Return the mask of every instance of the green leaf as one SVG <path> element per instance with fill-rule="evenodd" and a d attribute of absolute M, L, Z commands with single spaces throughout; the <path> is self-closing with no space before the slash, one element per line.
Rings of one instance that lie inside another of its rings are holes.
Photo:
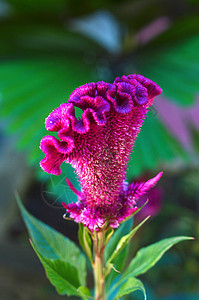
<path fill-rule="evenodd" d="M 93 297 L 90 296 L 92 296 L 88 288 L 84 286 L 80 286 L 79 277 L 77 268 L 72 265 L 69 263 L 62 260 L 56 259 L 48 259 L 44 256 L 41 255 L 31 241 L 31 244 L 33 248 L 38 256 L 46 271 L 47 276 L 52 284 L 53 285 L 54 285 L 58 293 L 62 295 L 73 295 L 80 296 L 84 299 L 86 300 Z"/>
<path fill-rule="evenodd" d="M 107 245 L 105 249 L 105 261 L 107 261 L 115 249 L 119 241 L 124 235 L 128 234 L 131 229 L 133 222 L 132 218 L 131 220 L 130 218 L 129 220 L 121 224 L 118 229 L 116 229 L 113 235 Z"/>
<path fill-rule="evenodd" d="M 173 99 L 181 104 L 188 104 L 194 101 L 194 96 L 198 90 L 198 86 L 196 78 L 199 72 L 199 59 L 197 53 L 197 51 L 199 40 L 198 32 L 199 28 L 199 19 L 198 15 L 188 15 L 184 18 L 181 18 L 175 22 L 171 27 L 162 34 L 151 40 L 148 45 L 145 46 L 141 55 L 140 66 L 143 71 L 146 66 L 146 71 L 153 74 L 153 70 L 163 73 L 163 76 L 158 77 L 158 83 L 162 85 L 164 92 L 169 92 L 164 88 L 169 88 L 170 93 L 170 87 L 177 89 L 177 94 L 174 90 L 170 98 Z M 165 83 L 164 75 L 168 76 L 168 81 Z M 181 92 L 185 90 L 185 95 Z"/>
<path fill-rule="evenodd" d="M 51 56 L 28 58 L 1 62 L 0 73 L 0 92 L 2 96 L 0 116 L 7 120 L 9 125 L 4 128 L 9 133 L 14 133 L 17 137 L 16 142 L 19 149 L 25 149 L 28 157 L 28 162 L 39 172 L 39 177 L 43 179 L 53 177 L 49 175 L 47 176 L 39 167 L 39 162 L 45 156 L 39 148 L 40 141 L 44 135 L 49 134 L 45 129 L 44 122 L 49 113 L 63 102 L 67 102 L 69 96 L 75 88 L 80 85 L 97 79 L 95 70 L 95 66 L 85 63 L 80 55 L 76 56 L 68 55 L 62 56 Z M 72 168 L 63 163 L 62 169 L 64 172 L 59 176 L 54 176 L 54 191 L 55 197 L 60 197 L 60 190 L 55 187 L 66 177 L 72 178 L 72 182 L 76 181 L 75 177 L 72 172 Z M 70 202 L 74 199 L 70 198 L 66 200 Z M 51 133 L 55 136 L 58 134 Z M 77 112 L 77 117 L 80 115 Z"/>
<path fill-rule="evenodd" d="M 116 229 L 114 233 L 111 232 L 111 237 L 108 243 L 105 248 L 105 261 L 107 261 L 110 256 L 116 248 L 117 244 L 122 237 L 124 235 L 128 234 L 132 227 L 133 223 L 133 219 L 132 218 L 127 221 L 122 223 L 119 227 L 120 228 Z M 109 274 L 106 279 L 106 288 L 108 292 L 110 286 L 117 274 L 115 270 L 122 271 L 128 254 L 129 248 L 129 246 L 126 246 L 120 253 L 114 261 L 112 265 L 114 267 Z"/>
<path fill-rule="evenodd" d="M 80 296 L 80 294 L 77 289 L 80 285 L 78 278 L 78 276 L 77 269 L 69 263 L 58 259 L 51 259 L 47 258 L 40 253 L 39 252 L 34 244 L 31 242 L 32 246 L 39 258 L 44 267 L 48 278 L 59 294 L 64 295 L 73 295 Z"/>
<path fill-rule="evenodd" d="M 163 89 L 162 97 L 167 97 L 169 101 L 173 101 L 180 105 L 193 105 L 199 90 L 197 78 L 199 77 L 199 58 L 197 51 L 199 44 L 199 38 L 198 34 L 199 24 L 199 19 L 197 15 L 192 17 L 183 18 L 175 24 L 167 31 L 159 35 L 148 43 L 142 49 L 139 47 L 138 54 L 133 63 L 137 66 L 138 72 L 158 83 Z M 143 126 L 135 145 L 132 160 L 129 164 L 130 168 L 127 174 L 129 180 L 134 176 L 138 176 L 145 170 L 152 170 L 162 163 L 170 164 L 178 160 L 186 163 L 190 159 L 184 148 L 172 135 L 163 124 L 161 119 L 158 121 L 158 113 L 156 117 L 148 117 Z M 158 99 L 154 101 L 154 105 Z"/>
<path fill-rule="evenodd" d="M 183 236 L 179 237 L 174 237 L 165 239 L 149 246 L 145 247 L 138 251 L 138 252 L 131 262 L 130 264 L 124 273 L 122 277 L 126 279 L 128 275 L 133 276 L 137 276 L 143 274 L 151 268 L 158 262 L 165 252 L 171 248 L 174 245 L 180 242 L 186 240 L 190 240 L 194 238 Z"/>
<path fill-rule="evenodd" d="M 148 220 L 150 216 L 146 218 L 138 225 L 128 234 L 122 237 L 118 243 L 115 249 L 108 260 L 107 263 L 105 270 L 105 275 L 107 271 L 108 274 L 109 272 L 111 267 L 111 263 L 118 255 L 130 241 L 131 239 L 135 234 L 140 227 Z"/>
<path fill-rule="evenodd" d="M 120 226 L 114 233 L 107 245 L 105 249 L 105 258 L 106 262 L 108 259 L 114 251 L 117 246 L 117 245 L 120 240 L 124 235 L 128 234 L 132 227 L 133 223 L 133 218 L 131 218 L 121 224 Z M 119 272 L 120 273 L 123 269 L 128 255 L 129 249 L 129 245 L 127 245 L 118 255 L 113 261 L 110 265 L 111 270 L 106 279 L 106 288 L 108 292 L 110 285 L 118 274 L 117 272 Z"/>
<path fill-rule="evenodd" d="M 136 62 L 138 65 L 140 71 L 146 76 L 157 82 L 163 89 L 163 95 L 176 102 L 182 105 L 189 105 L 194 103 L 194 100 L 199 88 L 198 89 L 197 79 L 199 75 L 199 58 L 197 54 L 197 50 L 199 46 L 199 39 L 198 35 L 193 36 L 188 39 L 184 40 L 183 39 L 178 42 L 170 44 L 160 45 L 155 49 L 154 48 L 150 50 L 146 48 L 145 52 L 143 52 L 143 57 L 141 54 L 141 60 Z"/>
<path fill-rule="evenodd" d="M 139 250 L 135 257 L 136 258 L 133 258 L 130 264 L 127 268 L 126 270 L 119 279 L 113 286 L 110 290 L 109 293 L 111 293 L 115 290 L 117 290 L 119 286 L 131 278 L 145 273 L 147 271 L 154 266 L 167 250 L 168 250 L 174 245 L 181 241 L 194 239 L 193 238 L 184 236 L 180 237 L 176 237 L 168 238 L 146 247 Z"/>
<path fill-rule="evenodd" d="M 87 300 L 88 299 L 94 299 L 91 294 L 90 290 L 86 287 L 84 286 L 82 286 L 78 288 L 78 293 L 79 291 L 83 299 Z"/>
<path fill-rule="evenodd" d="M 114 299 L 120 299 L 124 296 L 133 292 L 139 290 L 143 293 L 144 297 L 144 299 L 147 299 L 146 294 L 146 292 L 143 283 L 139 280 L 136 278 L 132 277 L 130 278 L 120 286 L 120 288 L 116 295 Z"/>
<path fill-rule="evenodd" d="M 92 241 L 90 236 L 88 232 L 86 226 L 85 228 L 81 222 L 79 225 L 78 236 L 79 242 L 83 249 L 87 255 L 92 265 L 93 260 L 92 253 Z"/>
<path fill-rule="evenodd" d="M 80 285 L 84 286 L 86 281 L 86 260 L 84 256 L 76 245 L 66 237 L 42 222 L 38 220 L 34 217 L 24 208 L 18 195 L 16 196 L 17 200 L 22 216 L 27 227 L 32 241 L 39 254 L 43 257 L 48 261 L 54 261 L 58 264 L 63 261 L 63 265 L 69 264 L 77 270 L 77 277 L 80 283 Z"/>

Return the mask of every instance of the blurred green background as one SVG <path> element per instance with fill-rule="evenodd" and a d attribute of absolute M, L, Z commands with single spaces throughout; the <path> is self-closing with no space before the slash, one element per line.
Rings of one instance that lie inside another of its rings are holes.
<path fill-rule="evenodd" d="M 15 188 L 19 191 L 30 212 L 76 241 L 76 224 L 62 220 L 63 210 L 60 204 L 62 200 L 66 202 L 75 201 L 75 196 L 66 188 L 65 180 L 68 176 L 75 186 L 79 184 L 70 166 L 64 165 L 60 176 L 50 176 L 39 169 L 39 161 L 44 157 L 39 148 L 40 139 L 47 133 L 44 126 L 44 120 L 54 108 L 67 101 L 70 94 L 76 87 L 87 82 L 102 80 L 112 82 L 116 76 L 139 73 L 157 82 L 163 89 L 163 94 L 157 98 L 144 124 L 135 146 L 128 168 L 127 177 L 129 181 L 136 179 L 147 179 L 159 171 L 164 171 L 164 175 L 157 187 L 149 195 L 148 211 L 152 214 L 153 218 L 135 238 L 132 247 L 132 256 L 139 247 L 166 237 L 180 234 L 194 236 L 197 240 L 177 246 L 162 259 L 158 266 L 142 278 L 148 289 L 149 299 L 156 300 L 199 300 L 199 217 L 199 75 L 199 0 L 193 0 L 114 0 L 99 1 L 83 0 L 0 0 L 0 186 L 1 190 L 0 207 L 0 300 L 13 299 L 61 299 L 50 286 L 41 267 L 28 242 L 28 237 L 13 196 Z"/>

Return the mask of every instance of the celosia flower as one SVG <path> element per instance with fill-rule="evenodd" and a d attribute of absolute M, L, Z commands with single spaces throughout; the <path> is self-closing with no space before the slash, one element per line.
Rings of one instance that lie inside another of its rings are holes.
<path fill-rule="evenodd" d="M 81 192 L 77 191 L 68 180 L 68 183 L 72 190 L 77 194 L 78 202 L 67 205 L 63 204 L 67 211 L 76 222 L 80 222 L 92 230 L 96 230 L 101 227 L 107 222 L 113 227 L 118 227 L 120 223 L 137 209 L 136 201 L 141 195 L 149 190 L 159 179 L 162 173 L 143 184 L 129 184 L 125 181 L 127 164 L 133 146 L 147 112 L 148 107 L 152 105 L 154 97 L 158 95 L 162 92 L 161 88 L 156 84 L 150 80 L 140 75 L 133 74 L 116 78 L 113 84 L 103 82 L 91 83 L 81 86 L 73 91 L 69 98 L 68 103 L 62 104 L 50 114 L 46 120 L 46 128 L 50 131 L 57 131 L 59 140 L 52 136 L 45 136 L 41 142 L 41 150 L 45 153 L 45 157 L 41 162 L 41 166 L 46 172 L 57 175 L 61 173 L 60 165 L 65 161 L 73 166 L 79 178 L 81 185 Z M 75 117 L 75 106 L 83 110 L 81 119 Z"/>

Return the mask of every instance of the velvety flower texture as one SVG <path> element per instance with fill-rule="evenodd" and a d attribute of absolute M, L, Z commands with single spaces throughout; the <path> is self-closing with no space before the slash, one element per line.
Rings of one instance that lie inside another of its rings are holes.
<path fill-rule="evenodd" d="M 162 174 L 161 172 L 155 177 L 145 183 L 133 184 L 130 185 L 125 181 L 127 164 L 131 150 L 142 125 L 144 119 L 146 115 L 148 107 L 152 105 L 154 97 L 158 95 L 162 92 L 161 88 L 156 84 L 150 80 L 140 75 L 133 74 L 116 78 L 113 84 L 104 82 L 90 83 L 81 86 L 73 91 L 69 98 L 68 103 L 63 103 L 48 116 L 45 123 L 48 131 L 57 131 L 59 140 L 52 136 L 45 136 L 41 142 L 41 150 L 45 153 L 45 157 L 41 162 L 41 166 L 46 172 L 57 175 L 61 173 L 60 166 L 64 161 L 71 164 L 75 169 L 81 184 L 81 192 L 76 190 L 67 179 L 68 186 L 76 193 L 79 202 L 66 205 L 65 202 L 63 205 L 72 218 L 77 222 L 81 222 L 91 230 L 96 230 L 108 222 L 110 227 L 118 227 L 123 220 L 137 210 L 136 202 L 140 196 L 148 191 L 158 181 Z M 76 118 L 75 113 L 75 107 L 82 109 L 82 118 Z"/>

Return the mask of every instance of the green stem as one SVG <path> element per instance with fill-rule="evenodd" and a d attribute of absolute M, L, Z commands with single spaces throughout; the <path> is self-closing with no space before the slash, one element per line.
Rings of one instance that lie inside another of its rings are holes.
<path fill-rule="evenodd" d="M 94 242 L 94 259 L 93 268 L 94 272 L 95 290 L 95 300 L 105 300 L 105 286 L 104 267 L 104 231 L 103 229 L 95 233 Z"/>

